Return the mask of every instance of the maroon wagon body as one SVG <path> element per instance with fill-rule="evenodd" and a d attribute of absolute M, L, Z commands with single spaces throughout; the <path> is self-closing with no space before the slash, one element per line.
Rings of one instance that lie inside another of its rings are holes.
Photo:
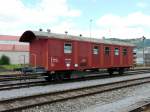
<path fill-rule="evenodd" d="M 98 39 L 93 39 L 82 37 L 73 36 L 69 35 L 57 34 L 47 32 L 35 31 L 27 31 L 21 36 L 20 41 L 23 42 L 30 42 L 30 64 L 33 66 L 40 66 L 44 67 L 49 71 L 55 71 L 76 70 L 84 70 L 88 69 L 107 68 L 118 68 L 122 67 L 127 68 L 132 67 L 133 63 L 133 52 L 132 54 L 133 46 L 131 45 L 114 43 L 106 42 L 103 41 Z"/>

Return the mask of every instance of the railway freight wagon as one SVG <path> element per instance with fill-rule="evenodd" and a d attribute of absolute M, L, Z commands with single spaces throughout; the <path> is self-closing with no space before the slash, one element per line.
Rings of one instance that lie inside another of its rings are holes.
<path fill-rule="evenodd" d="M 33 66 L 37 66 L 44 67 L 47 71 L 46 75 L 48 76 L 48 79 L 57 79 L 70 78 L 74 72 L 75 76 L 78 70 L 79 71 L 96 70 L 101 69 L 107 69 L 110 74 L 113 74 L 114 71 L 118 71 L 121 74 L 124 70 L 128 69 L 133 66 L 133 45 L 120 43 L 106 42 L 102 40 L 98 39 L 88 38 L 79 36 L 75 36 L 64 34 L 57 34 L 48 32 L 38 31 L 25 31 L 21 37 L 20 40 L 22 42 L 29 42 L 30 44 L 30 64 Z"/>

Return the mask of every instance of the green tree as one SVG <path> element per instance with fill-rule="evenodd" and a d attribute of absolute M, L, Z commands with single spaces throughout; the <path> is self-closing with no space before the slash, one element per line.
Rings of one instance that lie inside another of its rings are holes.
<path fill-rule="evenodd" d="M 9 65 L 10 64 L 10 60 L 9 57 L 8 57 L 4 55 L 2 55 L 0 59 L 0 65 Z"/>

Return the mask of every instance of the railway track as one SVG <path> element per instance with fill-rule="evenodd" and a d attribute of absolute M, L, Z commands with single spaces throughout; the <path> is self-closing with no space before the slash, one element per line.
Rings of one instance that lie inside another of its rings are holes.
<path fill-rule="evenodd" d="M 134 108 L 134 109 L 129 110 L 129 112 L 150 112 L 150 102 L 148 101 L 142 101 L 144 102 L 139 102 L 139 104 L 136 104 Z"/>
<path fill-rule="evenodd" d="M 35 79 L 39 79 L 44 77 L 39 74 L 26 74 L 26 75 L 19 73 L 16 74 L 10 74 L 6 75 L 8 74 L 2 75 L 0 75 L 0 82 L 6 81 L 19 80 Z M 149 73 L 150 72 L 150 68 L 144 68 L 140 69 L 130 69 L 132 70 L 125 72 L 128 74 L 129 74 L 132 73 L 130 74 L 135 73 Z M 91 72 L 93 73 L 89 72 L 89 74 L 95 73 L 93 74 L 102 74 L 103 75 L 108 74 L 107 71 L 108 70 L 102 70 L 99 72 Z"/>
<path fill-rule="evenodd" d="M 44 81 L 40 80 L 34 81 L 36 80 L 33 81 L 26 81 L 14 83 L 2 84 L 0 84 L 0 91 L 8 90 L 15 89 L 23 88 L 37 86 L 41 86 L 44 85 L 42 86 L 47 85 L 50 83 L 43 80 Z"/>
<path fill-rule="evenodd" d="M 96 73 L 97 74 L 93 75 L 90 77 L 81 78 L 73 80 L 74 79 L 61 81 L 56 81 L 48 82 L 43 80 L 43 77 L 39 77 L 38 75 L 38 77 L 34 75 L 32 75 L 28 77 L 29 76 L 25 77 L 18 77 L 20 78 L 16 81 L 15 79 L 15 81 L 9 80 L 5 80 L 5 83 L 4 80 L 3 81 L 4 83 L 0 83 L 0 91 L 7 90 L 16 89 L 29 87 L 38 86 L 43 86 L 51 84 L 65 83 L 74 82 L 86 80 L 91 80 L 106 78 L 117 77 L 121 76 L 134 75 L 138 73 L 138 74 L 149 73 L 150 73 L 150 70 L 145 69 L 143 70 L 144 69 L 136 71 L 135 70 L 131 71 L 129 71 L 123 75 L 121 75 L 115 74 L 111 76 L 110 77 L 108 73 L 102 72 L 101 74 L 99 73 L 100 74 Z M 16 76 L 18 76 L 17 74 Z M 92 76 L 92 79 L 91 78 Z"/>
<path fill-rule="evenodd" d="M 21 111 L 19 110 L 26 109 L 31 107 L 40 106 L 46 104 L 52 104 L 52 103 L 64 101 L 70 99 L 74 99 L 79 97 L 83 97 L 91 95 L 114 90 L 131 86 L 133 86 L 145 83 L 149 83 L 150 81 L 150 76 L 145 77 L 137 78 L 123 80 L 121 81 L 117 81 L 109 83 L 103 84 L 91 85 L 93 86 L 79 87 L 77 88 L 64 90 L 51 92 L 47 93 L 37 94 L 26 96 L 9 99 L 5 99 L 0 101 L 0 112 L 17 111 Z"/>
<path fill-rule="evenodd" d="M 39 79 L 43 77 L 41 75 L 33 74 L 24 75 L 22 74 L 11 74 L 13 75 L 9 74 L 10 75 L 5 74 L 7 75 L 0 75 L 0 82 L 7 81 L 17 80 L 21 80 L 34 79 Z"/>

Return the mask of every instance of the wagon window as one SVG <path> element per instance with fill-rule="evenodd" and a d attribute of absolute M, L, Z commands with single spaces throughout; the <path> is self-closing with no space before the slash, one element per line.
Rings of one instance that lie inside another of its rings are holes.
<path fill-rule="evenodd" d="M 117 48 L 115 48 L 114 52 L 115 56 L 118 56 L 119 54 L 119 49 Z"/>
<path fill-rule="evenodd" d="M 105 47 L 105 55 L 109 55 L 110 49 L 109 47 Z"/>
<path fill-rule="evenodd" d="M 64 53 L 72 53 L 72 44 L 70 43 L 65 43 L 64 46 Z"/>
<path fill-rule="evenodd" d="M 127 54 L 127 49 L 123 49 L 123 55 L 126 56 Z"/>
<path fill-rule="evenodd" d="M 93 54 L 97 55 L 99 51 L 99 50 L 98 46 L 94 46 L 93 49 Z"/>

